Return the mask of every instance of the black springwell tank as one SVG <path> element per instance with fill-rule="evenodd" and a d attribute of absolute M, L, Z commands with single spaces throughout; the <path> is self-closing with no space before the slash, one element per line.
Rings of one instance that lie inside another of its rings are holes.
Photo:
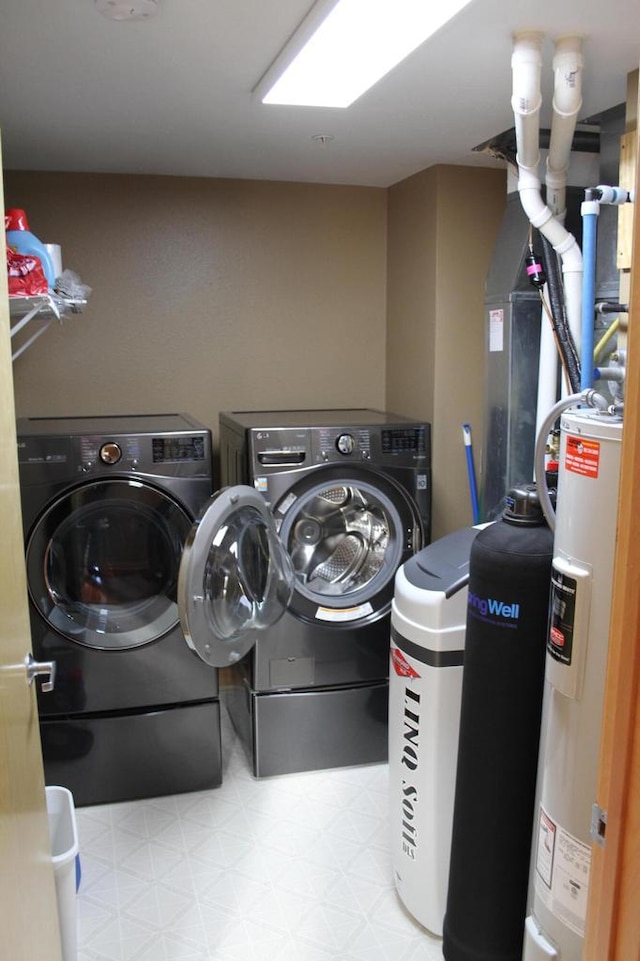
<path fill-rule="evenodd" d="M 521 961 L 525 920 L 542 702 L 553 536 L 542 515 L 534 487 L 525 486 L 510 492 L 502 518 L 479 533 L 471 547 L 465 654 L 449 880 L 443 936 L 443 953 L 446 961 Z"/>

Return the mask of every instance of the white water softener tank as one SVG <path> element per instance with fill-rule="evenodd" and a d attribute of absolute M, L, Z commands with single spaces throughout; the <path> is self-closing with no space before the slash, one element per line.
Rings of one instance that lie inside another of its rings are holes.
<path fill-rule="evenodd" d="M 479 529 L 465 528 L 435 541 L 400 567 L 396 575 L 391 620 L 389 703 L 389 763 L 392 857 L 395 883 L 400 898 L 415 919 L 433 933 L 441 937 L 447 896 L 458 745 L 470 550 Z"/>

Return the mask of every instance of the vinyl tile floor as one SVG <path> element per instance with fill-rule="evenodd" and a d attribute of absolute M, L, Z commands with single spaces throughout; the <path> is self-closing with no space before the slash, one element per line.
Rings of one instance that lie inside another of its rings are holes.
<path fill-rule="evenodd" d="M 82 877 L 78 899 L 78 961 L 389 961 L 442 961 L 441 940 L 429 934 L 407 913 L 394 890 L 388 832 L 388 767 L 382 764 L 256 780 L 250 774 L 247 759 L 227 717 L 223 714 L 223 785 L 214 790 L 76 809 Z"/>

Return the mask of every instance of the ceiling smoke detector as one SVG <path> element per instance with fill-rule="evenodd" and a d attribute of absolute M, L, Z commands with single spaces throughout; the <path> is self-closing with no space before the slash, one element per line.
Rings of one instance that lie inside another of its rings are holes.
<path fill-rule="evenodd" d="M 158 11 L 158 4 L 157 0 L 95 0 L 96 9 L 105 17 L 114 20 L 143 20 L 154 16 Z"/>

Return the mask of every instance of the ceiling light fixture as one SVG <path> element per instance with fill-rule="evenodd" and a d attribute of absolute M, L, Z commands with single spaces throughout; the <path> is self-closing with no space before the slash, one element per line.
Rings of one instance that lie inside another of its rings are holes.
<path fill-rule="evenodd" d="M 468 4 L 470 0 L 349 0 L 319 0 L 254 90 L 263 103 L 306 106 L 347 107 Z"/>

